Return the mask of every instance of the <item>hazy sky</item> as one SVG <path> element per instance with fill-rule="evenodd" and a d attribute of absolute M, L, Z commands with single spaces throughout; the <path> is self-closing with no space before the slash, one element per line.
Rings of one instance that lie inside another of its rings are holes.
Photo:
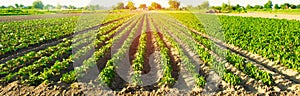
<path fill-rule="evenodd" d="M 97 4 L 109 7 L 116 4 L 118 2 L 124 2 L 131 1 L 135 2 L 136 6 L 137 6 L 140 4 L 144 3 L 150 6 L 151 2 L 156 2 L 160 3 L 163 7 L 168 7 L 168 0 L 41 0 L 45 5 L 48 4 L 54 5 L 56 6 L 57 4 L 66 5 L 74 5 L 80 7 L 85 6 L 89 4 Z M 239 4 L 243 6 L 246 6 L 247 4 L 254 5 L 262 5 L 268 1 L 269 0 L 230 0 L 231 4 L 234 5 Z M 0 0 L 0 5 L 6 5 L 4 6 L 12 5 L 16 4 L 16 3 L 25 5 L 26 6 L 32 5 L 32 2 L 36 0 Z M 205 0 L 177 0 L 180 1 L 182 5 L 198 5 Z M 278 4 L 289 3 L 296 4 L 296 5 L 300 4 L 300 0 L 272 0 L 272 2 Z M 209 0 L 210 5 L 213 6 L 218 6 L 222 5 L 223 2 L 227 4 L 228 0 Z"/>

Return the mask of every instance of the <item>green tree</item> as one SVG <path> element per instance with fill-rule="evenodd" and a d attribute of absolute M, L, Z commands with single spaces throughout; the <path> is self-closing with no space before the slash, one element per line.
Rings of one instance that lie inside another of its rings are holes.
<path fill-rule="evenodd" d="M 18 8 L 20 7 L 19 4 L 15 4 L 15 7 Z"/>
<path fill-rule="evenodd" d="M 159 4 L 160 3 L 152 2 L 149 8 L 149 10 L 157 10 L 162 9 L 161 5 Z"/>
<path fill-rule="evenodd" d="M 133 5 L 136 5 L 131 1 L 129 1 L 126 6 L 125 8 L 127 9 L 134 10 L 137 8 Z"/>
<path fill-rule="evenodd" d="M 224 3 L 222 3 L 222 10 L 226 10 L 228 6 L 228 4 Z"/>
<path fill-rule="evenodd" d="M 248 12 L 246 8 L 245 7 L 241 7 L 242 13 L 247 13 Z"/>
<path fill-rule="evenodd" d="M 205 1 L 199 5 L 198 8 L 201 9 L 209 9 L 209 2 L 207 1 Z"/>
<path fill-rule="evenodd" d="M 236 11 L 240 13 L 243 12 L 244 12 L 245 8 L 244 7 L 236 6 Z"/>
<path fill-rule="evenodd" d="M 282 4 L 280 6 L 281 9 L 286 9 L 286 5 Z"/>
<path fill-rule="evenodd" d="M 297 4 L 297 8 L 300 9 L 300 3 L 298 6 Z"/>
<path fill-rule="evenodd" d="M 215 10 L 222 10 L 222 7 L 220 6 L 212 6 L 211 8 Z"/>
<path fill-rule="evenodd" d="M 3 4 L 0 8 L 6 8 Z"/>
<path fill-rule="evenodd" d="M 298 7 L 296 5 L 292 4 L 290 6 L 291 9 L 296 9 Z"/>
<path fill-rule="evenodd" d="M 118 2 L 120 3 L 117 3 L 116 9 L 124 9 L 125 7 L 124 8 L 124 3 L 122 2 Z"/>
<path fill-rule="evenodd" d="M 43 8 L 49 10 L 49 9 L 53 9 L 56 8 L 52 5 L 48 4 Z"/>
<path fill-rule="evenodd" d="M 193 6 L 192 5 L 188 5 L 183 9 L 193 9 Z"/>
<path fill-rule="evenodd" d="M 264 6 L 264 8 L 268 9 L 272 9 L 273 5 L 271 0 L 269 0 Z"/>
<path fill-rule="evenodd" d="M 168 4 L 169 4 L 171 9 L 175 9 L 175 10 L 179 9 L 180 4 L 181 3 L 176 0 L 169 0 Z"/>
<path fill-rule="evenodd" d="M 146 9 L 147 7 L 147 5 L 145 4 L 140 4 L 139 7 L 141 9 Z"/>
<path fill-rule="evenodd" d="M 22 4 L 20 4 L 20 8 L 24 8 L 24 5 Z"/>
<path fill-rule="evenodd" d="M 69 4 L 68 9 L 76 9 L 76 7 L 72 5 L 70 5 Z"/>
<path fill-rule="evenodd" d="M 223 3 L 222 6 L 222 10 L 227 11 L 233 10 L 231 9 L 233 8 L 229 5 L 225 3 Z"/>
<path fill-rule="evenodd" d="M 44 7 L 43 3 L 41 2 L 43 1 L 38 0 L 36 1 L 34 1 L 32 5 L 33 5 L 33 8 L 39 9 L 43 9 Z"/>
<path fill-rule="evenodd" d="M 256 9 L 263 9 L 263 6 L 259 5 L 255 5 L 254 8 L 254 9 L 258 10 Z"/>
<path fill-rule="evenodd" d="M 97 10 L 101 9 L 100 5 L 96 4 L 97 5 L 89 5 L 84 7 L 84 10 Z"/>
<path fill-rule="evenodd" d="M 241 7 L 238 3 L 236 6 L 236 9 L 238 9 L 242 7 L 242 5 Z"/>
<path fill-rule="evenodd" d="M 95 6 L 91 5 L 87 5 L 89 6 L 86 6 L 85 10 L 95 10 L 96 9 Z"/>
<path fill-rule="evenodd" d="M 252 9 L 253 8 L 249 3 L 246 7 L 246 9 Z"/>
<path fill-rule="evenodd" d="M 285 3 L 280 6 L 282 10 L 283 9 L 289 9 L 290 8 L 290 4 L 289 3 Z"/>
<path fill-rule="evenodd" d="M 102 8 L 104 7 L 99 5 L 99 4 L 95 4 L 97 5 L 94 5 L 96 10 L 104 9 Z"/>
<path fill-rule="evenodd" d="M 7 7 L 11 9 L 16 8 L 14 6 L 10 5 Z"/>
<path fill-rule="evenodd" d="M 61 9 L 62 7 L 62 5 L 58 4 L 57 5 L 55 8 L 57 9 Z"/>
<path fill-rule="evenodd" d="M 28 6 L 24 9 L 32 9 L 34 7 L 30 6 Z"/>
<path fill-rule="evenodd" d="M 274 8 L 276 9 L 280 9 L 280 6 L 277 4 L 275 4 Z"/>

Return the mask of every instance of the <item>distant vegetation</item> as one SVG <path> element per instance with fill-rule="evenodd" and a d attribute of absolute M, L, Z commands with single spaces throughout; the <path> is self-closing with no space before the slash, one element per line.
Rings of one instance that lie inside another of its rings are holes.
<path fill-rule="evenodd" d="M 263 5 L 256 5 L 252 6 L 249 4 L 246 6 L 240 6 L 239 4 L 235 5 L 231 5 L 229 1 L 228 4 L 224 3 L 223 2 L 222 6 L 215 6 L 209 7 L 212 9 L 217 10 L 223 12 L 239 12 L 256 11 L 273 11 L 271 10 L 275 11 L 279 10 L 294 9 L 300 9 L 300 4 L 297 5 L 293 4 L 286 3 L 282 4 L 281 5 L 277 4 L 274 5 L 271 0 L 270 0 Z"/>
<path fill-rule="evenodd" d="M 117 5 L 112 7 L 113 9 L 117 10 L 121 9 L 125 9 L 136 10 L 136 9 L 141 10 L 163 10 L 161 9 L 168 10 L 178 10 L 183 8 L 180 8 L 180 2 L 176 0 L 169 0 L 168 5 L 169 3 L 169 7 L 168 8 L 164 8 L 161 6 L 162 5 L 156 2 L 152 2 L 150 6 L 148 6 L 145 4 L 140 4 L 138 8 L 135 7 L 135 3 L 131 1 L 127 2 L 126 6 L 123 2 L 121 2 L 117 3 Z"/>
<path fill-rule="evenodd" d="M 37 0 L 33 2 L 31 6 L 25 6 L 22 4 L 18 4 L 6 6 L 2 5 L 0 8 L 0 16 L 15 15 L 31 15 L 42 14 L 59 13 L 74 13 L 89 12 L 91 11 L 104 9 L 106 8 L 99 5 L 90 5 L 83 7 L 78 7 L 71 5 L 68 6 L 64 5 L 57 4 L 56 6 L 48 4 L 45 5 L 42 1 L 38 0 Z"/>
<path fill-rule="evenodd" d="M 112 7 L 111 9 L 116 10 L 121 10 L 125 9 L 130 10 L 210 10 L 206 12 L 215 13 L 246 13 L 249 11 L 267 12 L 278 13 L 285 13 L 298 14 L 300 11 L 294 10 L 295 9 L 300 9 L 300 5 L 286 3 L 282 4 L 275 4 L 270 0 L 263 5 L 256 5 L 252 6 L 249 4 L 246 6 L 242 6 L 238 4 L 236 5 L 231 5 L 230 1 L 229 3 L 224 3 L 220 6 L 210 6 L 209 1 L 205 1 L 200 4 L 196 6 L 189 5 L 183 6 L 182 7 L 180 2 L 176 0 L 169 0 L 168 2 L 169 6 L 167 7 L 162 7 L 161 4 L 160 4 L 156 2 L 152 2 L 151 5 L 141 4 L 137 7 L 136 7 L 135 3 L 131 1 L 124 3 L 125 2 L 120 2 L 113 6 Z M 15 5 L 4 6 L 4 5 L 0 7 L 0 16 L 11 15 L 29 15 L 40 14 L 61 13 L 72 13 L 91 12 L 89 11 L 95 12 L 95 10 L 110 9 L 99 5 L 90 5 L 83 7 L 78 7 L 71 5 L 67 5 L 69 6 L 57 4 L 56 6 L 48 4 L 44 4 L 41 0 L 37 0 L 33 2 L 31 6 L 25 6 L 21 4 L 13 4 Z"/>
<path fill-rule="evenodd" d="M 230 13 L 232 12 L 237 13 L 235 12 L 242 13 L 246 13 L 249 11 L 267 11 L 265 12 L 271 11 L 278 12 L 278 10 L 295 9 L 300 9 L 300 4 L 298 5 L 286 3 L 279 5 L 281 4 L 272 4 L 274 3 L 270 0 L 263 5 L 256 5 L 252 6 L 249 4 L 246 6 L 242 6 L 238 4 L 236 5 L 231 5 L 231 3 L 230 2 L 226 3 L 224 3 L 220 6 L 210 6 L 209 1 L 205 1 L 200 4 L 196 6 L 188 5 L 184 6 L 180 6 L 181 4 L 179 1 L 175 0 L 169 0 L 168 5 L 169 3 L 169 7 L 162 7 L 159 3 L 155 2 L 152 2 L 151 5 L 147 6 L 146 4 L 140 4 L 138 8 L 134 7 L 134 2 L 129 1 L 126 6 L 123 2 L 119 2 L 116 6 L 113 6 L 113 9 L 117 10 L 120 9 L 128 9 L 135 10 L 133 9 L 142 10 L 210 10 L 214 13 Z M 279 11 L 285 13 L 291 11 Z M 297 11 L 292 11 L 295 12 L 299 12 Z"/>

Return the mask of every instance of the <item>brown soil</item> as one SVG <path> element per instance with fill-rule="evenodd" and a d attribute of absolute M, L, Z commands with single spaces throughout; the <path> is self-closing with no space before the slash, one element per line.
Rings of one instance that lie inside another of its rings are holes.
<path fill-rule="evenodd" d="M 142 26 L 147 26 L 142 24 L 146 21 L 145 20 L 146 16 L 144 16 L 142 20 L 139 22 L 141 23 L 140 26 L 139 25 L 137 31 L 138 31 L 135 35 L 135 37 L 131 44 L 130 48 L 129 49 L 129 56 L 130 64 L 132 65 L 133 64 L 133 60 L 134 60 L 136 56 L 135 55 L 137 52 L 139 47 L 140 39 L 142 32 Z M 145 69 L 144 67 L 143 69 Z M 144 74 L 144 71 L 143 72 Z"/>
<path fill-rule="evenodd" d="M 172 68 L 172 77 L 176 78 L 174 79 L 177 80 L 178 80 L 179 77 L 180 67 L 179 63 L 181 62 L 178 55 L 178 51 L 177 53 L 174 48 L 173 49 L 169 43 L 168 44 L 165 37 L 159 32 L 158 33 L 158 34 L 161 40 L 164 40 L 164 46 L 165 44 L 168 49 L 169 49 L 168 54 L 170 58 L 170 62 L 172 65 L 171 64 Z"/>
<path fill-rule="evenodd" d="M 112 82 L 111 86 L 109 86 L 111 89 L 116 90 L 121 90 L 127 86 L 128 86 L 128 82 L 124 80 L 121 76 L 118 75 L 120 74 L 115 73 L 115 77 Z M 118 41 L 114 42 L 114 44 L 112 48 L 115 50 L 113 50 L 112 49 L 111 54 L 115 54 L 114 52 L 118 51 L 116 50 L 115 49 L 117 49 L 122 48 L 120 47 L 124 44 L 123 43 L 127 38 L 134 27 L 137 26 L 137 22 L 135 23 L 133 23 L 132 27 L 131 25 L 131 30 L 127 30 L 129 31 L 125 33 Z M 140 20 L 144 21 L 144 17 L 141 17 L 143 18 L 138 20 L 138 21 Z M 139 22 L 142 24 L 138 27 L 142 27 L 143 22 Z M 121 29 L 118 33 L 117 31 L 117 34 L 122 31 Z M 140 40 L 135 40 L 132 42 L 138 41 Z M 129 56 L 132 56 L 130 53 Z"/>
<path fill-rule="evenodd" d="M 144 60 L 142 74 L 140 75 L 142 75 L 141 79 L 144 80 L 147 78 L 152 79 L 156 78 L 158 74 L 154 74 L 153 73 L 152 71 L 156 71 L 153 69 L 160 70 L 159 65 L 157 65 L 157 62 L 149 61 L 153 59 L 150 59 L 150 57 L 155 53 L 155 49 L 156 49 L 154 45 L 153 37 L 153 33 L 149 31 L 150 29 L 149 24 L 149 20 L 147 16 L 146 15 L 146 20 L 144 22 L 146 21 L 146 25 L 142 25 L 145 26 L 147 26 L 146 33 L 146 47 L 145 51 L 146 51 L 144 55 Z M 139 45 L 139 40 L 141 36 L 142 26 L 141 26 L 138 28 L 139 32 L 139 36 L 136 37 L 133 41 L 130 47 L 129 54 L 129 59 L 131 63 L 131 65 L 133 64 L 133 60 L 134 60 L 136 56 L 135 55 L 137 52 Z M 143 86 L 143 88 L 138 88 L 141 86 L 130 87 L 130 86 L 126 89 L 126 93 L 127 93 L 134 90 L 153 90 L 158 88 L 156 87 L 157 83 L 156 83 L 154 84 Z M 148 78 L 152 76 L 147 76 L 145 76 L 150 74 L 153 74 L 152 77 L 153 75 L 153 78 Z M 159 58 L 155 56 L 154 59 L 155 59 Z M 159 75 L 158 77 L 160 77 Z M 152 64 L 154 65 L 151 65 Z"/>
<path fill-rule="evenodd" d="M 157 90 L 151 91 L 131 91 L 133 92 L 127 91 L 128 92 L 122 91 L 116 91 L 108 90 L 96 87 L 91 87 L 90 85 L 86 84 L 78 83 L 74 83 L 68 86 L 39 84 L 41 85 L 35 87 L 33 86 L 28 86 L 20 85 L 20 83 L 16 81 L 17 82 L 13 82 L 8 85 L 4 87 L 0 85 L 0 95 L 5 96 L 18 96 L 31 95 L 38 96 L 36 95 L 51 96 L 56 96 L 60 95 L 67 96 L 73 95 L 80 96 L 86 96 L 84 95 L 92 96 L 113 95 L 134 95 L 151 96 L 155 95 L 162 96 L 169 95 L 167 96 L 182 95 L 189 95 L 220 96 L 234 96 L 238 95 L 247 96 L 265 96 L 263 95 L 270 96 L 296 96 L 300 95 L 300 91 L 299 90 L 291 91 L 287 91 L 275 92 L 271 91 L 264 93 L 254 93 L 243 91 L 222 91 L 215 93 L 210 93 L 208 94 L 204 93 L 200 93 L 193 91 L 181 91 L 177 89 L 171 88 L 161 88 Z M 123 89 L 126 90 L 126 88 Z"/>
<path fill-rule="evenodd" d="M 129 52 L 129 56 L 131 63 L 132 66 L 133 62 L 132 61 L 134 60 L 136 52 L 137 52 L 139 44 L 139 40 L 141 36 L 137 36 L 133 41 L 131 44 Z"/>
<path fill-rule="evenodd" d="M 160 39 L 164 41 L 164 45 L 168 48 L 169 52 L 168 50 L 168 54 L 170 58 L 170 62 L 172 65 L 171 64 L 172 68 L 172 77 L 176 78 L 174 79 L 177 80 L 178 80 L 179 76 L 180 68 L 180 62 L 181 62 L 179 58 L 179 53 L 177 52 L 176 51 L 170 44 L 170 42 L 167 42 L 166 38 L 163 36 L 164 35 L 160 33 L 162 32 L 157 32 L 160 38 Z M 154 25 L 156 25 L 154 21 L 153 20 L 152 18 L 151 20 L 149 21 L 154 23 Z M 162 30 L 160 29 L 156 26 L 156 28 L 155 26 L 156 30 Z"/>
<path fill-rule="evenodd" d="M 84 75 L 89 75 L 84 77 L 90 77 L 88 78 L 81 78 L 84 79 L 80 82 L 91 82 L 89 81 L 97 79 L 98 74 L 100 74 L 101 70 L 103 70 L 105 68 L 106 64 L 107 61 L 111 59 L 111 53 L 110 55 L 111 49 L 110 49 L 105 53 L 104 57 L 100 58 L 97 62 L 96 60 L 97 64 L 97 72 L 95 72 L 96 70 L 94 68 L 90 70 L 88 70 L 88 72 Z M 84 62 L 82 61 L 87 59 L 91 57 L 93 52 L 95 51 L 90 51 L 92 52 L 87 52 L 91 54 L 86 54 L 83 58 L 79 58 L 83 60 L 79 60 L 78 62 L 82 62 L 80 64 Z M 118 25 L 105 33 L 102 35 L 106 35 L 115 30 L 123 24 L 119 24 L 121 25 Z M 101 43 L 95 47 L 95 50 L 97 50 L 102 47 L 106 44 L 107 44 L 107 42 L 103 42 Z M 109 37 L 104 40 L 105 41 L 107 41 L 111 39 L 115 36 L 117 32 L 113 34 Z M 119 30 L 124 30 L 125 26 L 127 26 L 131 23 L 129 23 L 127 24 Z M 97 39 L 99 39 L 99 36 L 97 36 Z"/>
<path fill-rule="evenodd" d="M 148 74 L 146 73 L 150 72 L 151 68 L 149 64 L 149 58 L 151 55 L 152 54 L 156 51 L 155 50 L 152 40 L 151 42 L 152 36 L 152 32 L 146 32 L 147 36 L 146 37 L 146 49 L 145 49 L 146 51 L 144 57 L 145 57 L 143 65 L 143 69 L 142 74 Z M 139 42 L 140 36 L 138 36 L 138 37 L 134 39 L 132 43 L 130 48 L 129 53 L 131 64 L 133 64 L 133 62 L 131 62 L 135 59 L 135 55 L 137 51 L 139 46 Z"/>
<path fill-rule="evenodd" d="M 153 33 L 148 31 L 147 33 L 146 31 L 147 36 L 146 34 L 146 52 L 144 56 L 145 58 L 143 66 L 143 70 L 142 74 L 146 74 L 150 72 L 151 69 L 149 61 L 150 60 L 150 56 L 155 52 L 154 42 L 152 41 L 153 37 Z M 147 17 L 147 30 L 145 31 L 149 30 L 149 22 Z"/>

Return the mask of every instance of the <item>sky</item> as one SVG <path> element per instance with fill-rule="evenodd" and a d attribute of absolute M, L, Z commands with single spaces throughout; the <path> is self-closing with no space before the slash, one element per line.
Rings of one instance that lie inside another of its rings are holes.
<path fill-rule="evenodd" d="M 135 2 L 135 6 L 139 6 L 139 4 L 145 4 L 149 5 L 152 3 L 150 2 L 155 2 L 159 3 L 164 7 L 168 7 L 168 0 L 40 0 L 45 4 L 43 5 L 50 4 L 56 6 L 57 4 L 64 5 L 73 5 L 78 7 L 82 7 L 91 4 L 93 5 L 98 4 L 102 6 L 111 7 L 112 5 L 116 5 L 116 3 L 120 2 L 124 2 L 126 5 L 126 2 L 131 1 Z M 246 6 L 247 4 L 254 5 L 261 5 L 265 4 L 268 0 L 230 0 L 231 4 L 232 5 L 241 4 L 239 5 Z M 36 0 L 0 0 L 0 6 L 3 5 L 7 6 L 17 4 L 15 3 L 26 5 L 24 6 L 29 6 Z M 205 0 L 177 0 L 180 1 L 182 6 L 188 5 L 192 5 L 195 6 L 200 4 Z M 300 0 L 270 0 L 274 3 L 272 4 L 280 4 L 287 3 L 296 4 L 296 5 L 300 4 Z M 227 0 L 208 0 L 211 6 L 221 6 L 223 2 L 224 3 L 226 3 L 229 1 Z"/>

